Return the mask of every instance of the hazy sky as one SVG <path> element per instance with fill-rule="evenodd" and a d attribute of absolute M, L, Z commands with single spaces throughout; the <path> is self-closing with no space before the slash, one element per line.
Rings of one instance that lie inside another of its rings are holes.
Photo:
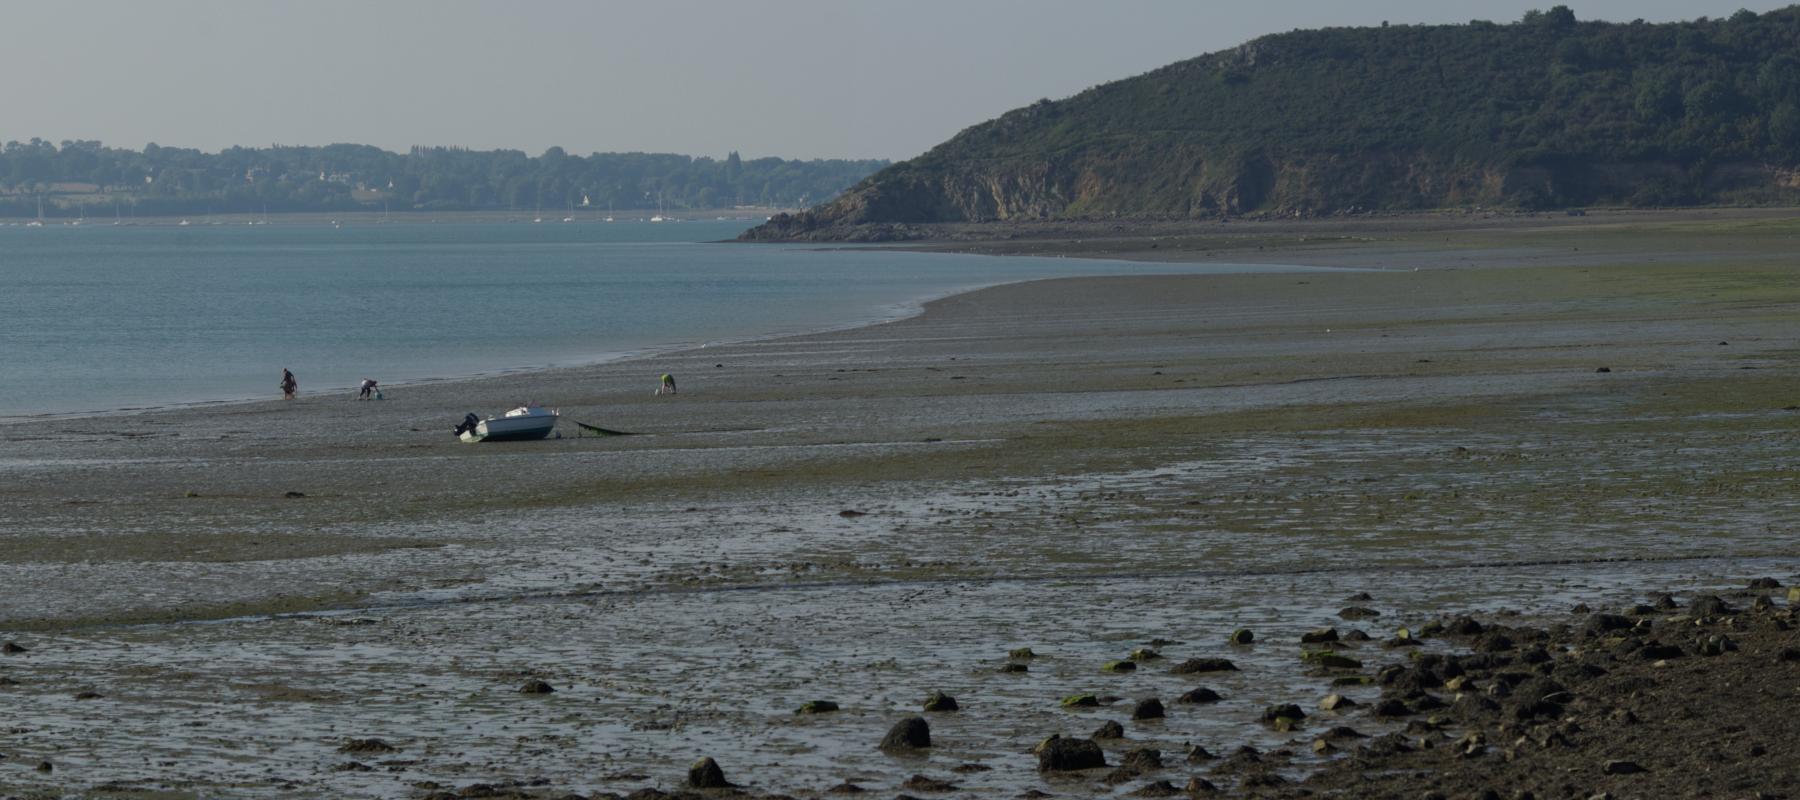
<path fill-rule="evenodd" d="M 925 0 L 685 0 L 482 2 L 459 0 L 255 2 L 248 0 L 0 1 L 0 21 L 7 33 L 0 59 L 0 139 L 95 139 L 136 149 L 151 142 L 215 150 L 232 145 L 366 143 L 400 151 L 414 144 L 520 149 L 535 154 L 554 144 L 576 153 L 636 150 L 711 155 L 908 158 L 974 124 L 1042 97 L 1056 98 L 1273 32 L 1320 26 L 1515 20 L 1527 9 L 1554 6 L 1554 0 Z M 1580 18 L 1654 21 L 1770 10 L 1788 3 L 1747 0 L 1567 0 Z"/>

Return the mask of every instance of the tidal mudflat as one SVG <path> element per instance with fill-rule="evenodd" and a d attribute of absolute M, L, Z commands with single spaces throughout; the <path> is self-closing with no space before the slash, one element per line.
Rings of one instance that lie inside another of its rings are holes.
<path fill-rule="evenodd" d="M 1450 741 L 1500 724 L 1479 716 L 1380 715 L 1382 666 L 1471 650 L 1477 641 L 1430 625 L 1464 615 L 1523 631 L 1587 625 L 1572 606 L 1628 612 L 1667 590 L 1683 604 L 1632 618 L 1697 619 L 1752 646 L 1703 656 L 1704 642 L 1669 641 L 1716 671 L 1753 652 L 1779 670 L 1780 629 L 1737 630 L 1689 607 L 1694 597 L 1727 595 L 1770 576 L 1785 587 L 1799 578 L 1794 320 L 1800 319 L 1800 284 L 1785 256 L 1791 225 L 1763 220 L 1616 229 L 1601 219 L 1576 230 L 1441 231 L 1293 254 L 1296 262 L 1375 264 L 1384 248 L 1404 270 L 1058 280 L 998 287 L 933 302 L 922 316 L 870 328 L 694 350 L 644 361 L 409 387 L 376 404 L 336 396 L 10 425 L 0 457 L 0 629 L 16 650 L 0 657 L 0 690 L 13 716 L 0 738 L 0 788 L 17 795 L 410 797 L 443 792 L 599 796 L 681 788 L 695 759 L 712 756 L 749 793 L 821 796 L 846 783 L 889 794 L 1113 796 L 1201 779 L 1226 791 L 1276 793 L 1338 786 L 1357 746 L 1312 747 L 1332 726 Z M 447 433 L 461 413 L 531 397 L 632 436 L 464 446 Z M 1035 747 L 1051 734 L 1083 739 L 1117 721 L 1125 738 L 1099 740 L 1108 767 L 1043 774 Z M 1302 635 L 1333 626 L 1352 668 L 1302 661 Z M 918 714 L 930 724 L 930 749 L 901 752 L 877 747 L 894 723 Z M 1595 644 L 1546 637 L 1553 663 L 1580 662 Z M 1229 659 L 1235 671 L 1178 672 L 1191 659 Z M 650 396 L 661 371 L 680 376 L 680 396 Z M 1763 618 L 1777 621 L 1787 596 L 1765 585 Z M 1309 714 L 1298 730 L 1269 713 L 1288 703 Z M 933 691 L 955 697 L 958 711 L 923 711 Z M 1507 668 L 1470 664 L 1484 690 Z M 1598 640 L 1633 653 L 1629 637 L 1609 629 Z M 1359 705 L 1317 711 L 1333 691 Z M 1382 646 L 1405 627 L 1420 646 Z"/>

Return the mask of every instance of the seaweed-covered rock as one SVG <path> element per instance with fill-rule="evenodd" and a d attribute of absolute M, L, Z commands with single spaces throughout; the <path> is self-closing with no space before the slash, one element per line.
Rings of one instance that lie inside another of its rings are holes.
<path fill-rule="evenodd" d="M 1380 616 L 1380 612 L 1374 609 L 1360 606 L 1350 606 L 1340 610 L 1337 615 L 1342 619 L 1351 621 L 1369 619 L 1375 618 Z"/>
<path fill-rule="evenodd" d="M 1139 648 L 1132 651 L 1128 656 L 1128 660 L 1134 662 L 1147 662 L 1162 659 L 1162 656 L 1154 650 L 1149 648 Z"/>
<path fill-rule="evenodd" d="M 1229 639 L 1230 644 L 1239 646 L 1252 644 L 1255 638 L 1253 632 L 1249 629 L 1238 629 L 1232 633 Z"/>
<path fill-rule="evenodd" d="M 840 710 L 837 703 L 827 700 L 812 700 L 805 703 L 795 710 L 795 715 L 804 715 L 830 713 Z"/>
<path fill-rule="evenodd" d="M 1175 666 L 1172 670 L 1173 674 L 1193 674 L 1224 671 L 1238 671 L 1237 667 L 1229 660 L 1221 658 L 1190 658 Z"/>
<path fill-rule="evenodd" d="M 1280 704 L 1267 707 L 1262 715 L 1262 720 L 1266 723 L 1274 723 L 1282 719 L 1289 719 L 1297 722 L 1306 718 L 1306 714 L 1297 704 Z"/>
<path fill-rule="evenodd" d="M 1060 705 L 1065 708 L 1084 707 L 1098 707 L 1100 704 L 1098 697 L 1091 694 L 1076 694 L 1066 696 L 1060 701 Z"/>
<path fill-rule="evenodd" d="M 1303 662 L 1327 669 L 1359 669 L 1364 665 L 1359 660 L 1327 650 L 1305 651 L 1302 655 Z"/>
<path fill-rule="evenodd" d="M 928 722 L 922 717 L 909 717 L 898 722 L 887 732 L 880 745 L 880 749 L 902 751 L 929 748 L 931 744 Z"/>
<path fill-rule="evenodd" d="M 1339 634 L 1335 628 L 1321 628 L 1302 634 L 1299 641 L 1303 644 L 1315 644 L 1329 642 L 1335 642 L 1339 640 Z"/>
<path fill-rule="evenodd" d="M 1104 723 L 1092 734 L 1091 738 L 1098 740 L 1107 740 L 1120 739 L 1124 738 L 1125 733 L 1122 725 L 1116 721 L 1109 720 Z"/>
<path fill-rule="evenodd" d="M 1137 668 L 1137 663 L 1130 660 L 1118 660 L 1108 662 L 1102 666 L 1102 671 L 1110 673 L 1123 673 L 1134 672 Z"/>
<path fill-rule="evenodd" d="M 1055 737 L 1040 745 L 1037 753 L 1039 761 L 1038 770 L 1042 772 L 1062 772 L 1105 767 L 1106 763 L 1102 749 L 1090 739 Z"/>
<path fill-rule="evenodd" d="M 960 708 L 955 698 L 941 691 L 935 691 L 924 701 L 923 710 L 927 712 L 943 712 L 956 711 Z"/>

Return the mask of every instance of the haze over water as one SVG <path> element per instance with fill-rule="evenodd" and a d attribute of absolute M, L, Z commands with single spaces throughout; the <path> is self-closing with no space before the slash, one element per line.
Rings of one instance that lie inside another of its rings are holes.
<path fill-rule="evenodd" d="M 839 250 L 821 251 L 715 243 L 739 234 L 751 221 L 607 224 L 586 220 L 576 223 L 327 225 L 313 224 L 0 228 L 0 342 L 0 417 L 120 410 L 187 403 L 275 397 L 282 368 L 294 370 L 304 393 L 349 389 L 368 376 L 390 387 L 404 382 L 598 361 L 636 353 L 855 324 L 899 315 L 922 299 L 997 282 L 1068 275 L 1228 271 L 1250 268 Z"/>

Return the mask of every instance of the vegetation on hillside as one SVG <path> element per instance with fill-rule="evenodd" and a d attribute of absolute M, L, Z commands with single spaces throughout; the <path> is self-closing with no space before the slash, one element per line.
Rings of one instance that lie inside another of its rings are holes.
<path fill-rule="evenodd" d="M 562 211 L 574 207 L 615 210 L 713 208 L 741 205 L 797 206 L 824 200 L 888 163 L 884 161 L 741 159 L 735 151 L 723 160 L 669 154 L 597 153 L 584 157 L 553 147 L 535 158 L 514 150 L 476 151 L 451 147 L 416 147 L 403 155 L 364 145 L 234 147 L 215 153 L 150 144 L 142 151 L 106 147 L 96 141 L 64 141 L 59 145 L 34 138 L 28 142 L 10 141 L 0 148 L 0 216 L 33 216 L 42 197 L 47 215 L 112 214 L 115 206 L 137 214 L 246 213 L 375 209 Z"/>
<path fill-rule="evenodd" d="M 782 220 L 756 235 L 784 235 L 861 223 L 897 223 L 1128 215 L 1182 217 L 1253 213 L 1309 213 L 1483 205 L 1535 208 L 1604 203 L 1648 206 L 1724 202 L 1795 202 L 1800 189 L 1800 7 L 1669 24 L 1584 22 L 1561 6 L 1513 22 L 1307 30 L 1275 35 L 1092 89 L 1060 101 L 1043 100 L 964 131 L 921 157 L 894 165 L 812 213 Z"/>

